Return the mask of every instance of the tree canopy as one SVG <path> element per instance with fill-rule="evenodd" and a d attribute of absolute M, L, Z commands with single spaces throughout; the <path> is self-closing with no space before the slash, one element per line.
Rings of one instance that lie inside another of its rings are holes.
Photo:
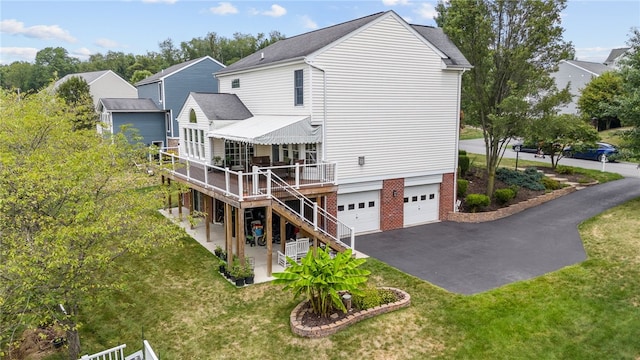
<path fill-rule="evenodd" d="M 86 81 L 82 78 L 77 76 L 72 76 L 58 87 L 56 91 L 58 96 L 62 98 L 70 112 L 74 130 L 85 129 L 83 130 L 95 129 L 98 119 L 98 115 L 94 108 L 94 101 L 90 93 L 90 88 Z"/>
<path fill-rule="evenodd" d="M 609 128 L 611 121 L 617 119 L 617 105 L 618 98 L 623 92 L 623 82 L 621 77 L 616 72 L 610 71 L 602 74 L 589 82 L 582 91 L 578 101 L 578 106 L 582 115 L 585 120 L 590 121 L 593 119 L 600 121 L 606 122 L 604 128 Z"/>
<path fill-rule="evenodd" d="M 474 67 L 463 75 L 462 105 L 467 123 L 480 125 L 483 130 L 486 149 L 487 176 L 488 180 L 487 195 L 492 196 L 495 179 L 495 171 L 511 137 L 522 134 L 528 123 L 533 119 L 540 119 L 553 112 L 558 105 L 570 101 L 568 89 L 558 92 L 549 74 L 556 69 L 560 60 L 572 57 L 572 45 L 563 41 L 560 14 L 566 5 L 564 0 L 543 1 L 537 0 L 512 1 L 508 0 L 452 0 L 447 2 L 440 2 L 437 7 L 438 14 L 436 22 L 457 46 Z"/>
<path fill-rule="evenodd" d="M 26 96 L 0 90 L 0 235 L 0 350 L 28 327 L 54 323 L 64 327 L 67 337 L 70 359 L 77 360 L 80 350 L 78 332 L 79 314 L 83 305 L 91 301 L 99 301 L 105 291 L 121 285 L 118 258 L 125 256 L 143 256 L 153 247 L 174 245 L 184 232 L 156 212 L 164 203 L 157 187 L 139 190 L 148 175 L 140 173 L 133 164 L 141 155 L 139 145 L 130 143 L 122 133 L 105 139 L 97 135 L 95 130 L 75 130 L 65 102 L 47 92 Z"/>
<path fill-rule="evenodd" d="M 623 94 L 618 97 L 619 104 L 617 113 L 619 118 L 624 126 L 633 126 L 632 130 L 626 134 L 627 145 L 629 149 L 633 151 L 637 154 L 640 154 L 640 30 L 636 28 L 632 30 L 628 44 L 630 48 L 625 55 L 620 72 L 623 82 Z"/>

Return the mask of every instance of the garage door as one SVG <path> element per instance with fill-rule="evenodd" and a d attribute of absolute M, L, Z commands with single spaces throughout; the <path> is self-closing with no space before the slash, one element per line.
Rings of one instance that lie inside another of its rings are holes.
<path fill-rule="evenodd" d="M 355 229 L 355 233 L 360 233 L 379 230 L 380 226 L 380 201 L 379 190 L 374 191 L 367 191 L 354 193 L 342 194 L 338 194 L 338 220 Z"/>
<path fill-rule="evenodd" d="M 439 184 L 431 184 L 427 185 L 422 185 L 406 187 L 404 191 L 404 225 L 409 226 L 432 221 L 438 220 L 439 204 Z"/>

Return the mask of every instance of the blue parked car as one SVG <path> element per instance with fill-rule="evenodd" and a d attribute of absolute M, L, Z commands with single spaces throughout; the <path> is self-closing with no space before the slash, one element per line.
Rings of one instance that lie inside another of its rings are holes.
<path fill-rule="evenodd" d="M 602 161 L 602 157 L 606 156 L 607 161 L 614 162 L 618 155 L 618 151 L 613 145 L 606 143 L 601 142 L 597 142 L 597 148 L 593 148 L 576 151 L 574 151 L 569 147 L 565 148 L 563 152 L 565 157 L 570 157 L 578 159 L 586 159 L 591 160 Z"/>

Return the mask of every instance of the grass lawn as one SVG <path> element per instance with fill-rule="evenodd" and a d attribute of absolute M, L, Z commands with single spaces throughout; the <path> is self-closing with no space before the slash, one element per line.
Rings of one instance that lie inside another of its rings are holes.
<path fill-rule="evenodd" d="M 108 302 L 85 306 L 85 320 L 81 332 L 84 353 L 93 353 L 121 343 L 128 343 L 127 354 L 140 347 L 141 331 L 163 359 L 345 359 L 423 359 L 427 358 L 464 359 L 638 359 L 640 352 L 640 235 L 640 198 L 585 222 L 579 228 L 589 257 L 587 261 L 532 280 L 521 282 L 473 296 L 453 294 L 371 259 L 364 266 L 372 271 L 371 281 L 377 284 L 400 287 L 412 295 L 412 307 L 363 321 L 326 339 L 312 340 L 291 335 L 288 320 L 290 312 L 299 301 L 273 284 L 260 284 L 238 290 L 216 273 L 216 258 L 189 237 L 173 249 L 159 250 L 145 260 L 127 265 L 128 287 L 113 293 Z"/>
<path fill-rule="evenodd" d="M 483 133 L 482 129 L 470 126 L 465 126 L 460 132 L 459 140 L 467 140 L 483 138 Z"/>

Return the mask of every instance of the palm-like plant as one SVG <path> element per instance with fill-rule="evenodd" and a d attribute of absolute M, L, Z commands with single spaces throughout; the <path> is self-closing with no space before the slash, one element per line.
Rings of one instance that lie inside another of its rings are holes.
<path fill-rule="evenodd" d="M 287 267 L 284 272 L 274 273 L 274 283 L 285 285 L 283 290 L 292 290 L 294 297 L 302 294 L 307 298 L 314 313 L 324 317 L 328 316 L 333 308 L 337 308 L 345 312 L 347 311 L 341 299 L 339 291 L 347 291 L 357 294 L 361 285 L 366 283 L 370 271 L 357 268 L 367 260 L 353 258 L 351 248 L 331 258 L 328 249 L 317 249 L 315 257 L 312 250 L 303 258 L 299 264 L 287 257 L 287 260 L 291 266 Z"/>

